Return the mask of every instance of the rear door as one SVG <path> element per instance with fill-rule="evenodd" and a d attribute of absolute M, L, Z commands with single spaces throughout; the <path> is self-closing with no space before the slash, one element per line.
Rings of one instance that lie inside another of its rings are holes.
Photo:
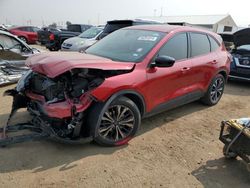
<path fill-rule="evenodd" d="M 29 37 L 33 42 L 37 41 L 38 37 L 37 36 L 37 32 L 39 29 L 35 27 L 27 27 Z"/>
<path fill-rule="evenodd" d="M 192 67 L 192 81 L 193 81 L 192 85 L 195 90 L 200 90 L 205 92 L 211 80 L 215 74 L 217 70 L 217 66 L 216 65 L 218 62 L 218 58 L 216 50 L 211 48 L 211 43 L 207 34 L 203 33 L 194 32 L 190 32 L 189 34 L 190 40 L 191 45 L 190 58 L 192 61 L 193 66 Z"/>

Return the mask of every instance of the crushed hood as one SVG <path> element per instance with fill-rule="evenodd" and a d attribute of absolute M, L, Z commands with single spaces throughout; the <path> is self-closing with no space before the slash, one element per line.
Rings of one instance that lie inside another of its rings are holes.
<path fill-rule="evenodd" d="M 88 54 L 84 54 L 76 52 L 52 52 L 50 53 L 43 53 L 39 54 L 29 57 L 26 61 L 26 65 L 32 69 L 34 71 L 45 75 L 51 78 L 53 78 L 59 75 L 72 69 L 79 68 L 87 68 L 105 70 L 128 70 L 128 71 L 133 69 L 135 65 L 135 63 L 129 62 L 125 62 L 113 61 L 109 59 L 101 57 Z"/>
<path fill-rule="evenodd" d="M 250 28 L 245 28 L 247 29 L 243 29 L 238 31 L 233 34 L 234 39 L 234 43 L 236 47 L 243 46 L 241 45 L 246 45 L 250 44 Z"/>

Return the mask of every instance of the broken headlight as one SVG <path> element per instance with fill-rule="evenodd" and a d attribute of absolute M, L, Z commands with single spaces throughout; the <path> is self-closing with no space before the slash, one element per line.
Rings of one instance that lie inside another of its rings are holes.
<path fill-rule="evenodd" d="M 28 70 L 19 80 L 16 87 L 16 91 L 19 92 L 23 91 L 25 88 L 25 86 L 32 74 L 32 70 Z"/>

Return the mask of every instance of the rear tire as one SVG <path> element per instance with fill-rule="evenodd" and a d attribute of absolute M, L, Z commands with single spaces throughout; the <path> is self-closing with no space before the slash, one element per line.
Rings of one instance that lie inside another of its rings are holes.
<path fill-rule="evenodd" d="M 135 103 L 129 99 L 125 97 L 119 97 L 113 101 L 108 105 L 105 103 L 98 103 L 94 105 L 90 111 L 88 118 L 88 122 L 87 123 L 90 128 L 90 133 L 98 144 L 106 146 L 119 146 L 127 143 L 136 133 L 139 128 L 141 121 L 141 115 L 139 110 Z"/>
<path fill-rule="evenodd" d="M 224 90 L 225 83 L 225 79 L 223 75 L 219 74 L 215 76 L 210 85 L 204 97 L 201 99 L 202 103 L 203 103 L 210 106 L 216 105 L 220 100 L 223 94 Z"/>
<path fill-rule="evenodd" d="M 17 38 L 19 38 L 19 39 L 28 44 L 28 41 L 25 37 L 21 36 Z"/>

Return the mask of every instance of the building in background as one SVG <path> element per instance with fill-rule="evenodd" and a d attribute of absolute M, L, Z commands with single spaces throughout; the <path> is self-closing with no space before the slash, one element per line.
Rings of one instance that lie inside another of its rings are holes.
<path fill-rule="evenodd" d="M 200 15 L 180 16 L 162 16 L 156 17 L 158 16 L 152 17 L 140 17 L 140 19 L 148 19 L 158 21 L 162 23 L 167 23 L 173 25 L 193 26 L 207 29 L 213 31 L 217 33 L 229 33 L 227 34 L 233 33 L 238 30 L 237 24 L 235 22 L 231 16 L 232 15 L 226 14 L 228 15 Z"/>

